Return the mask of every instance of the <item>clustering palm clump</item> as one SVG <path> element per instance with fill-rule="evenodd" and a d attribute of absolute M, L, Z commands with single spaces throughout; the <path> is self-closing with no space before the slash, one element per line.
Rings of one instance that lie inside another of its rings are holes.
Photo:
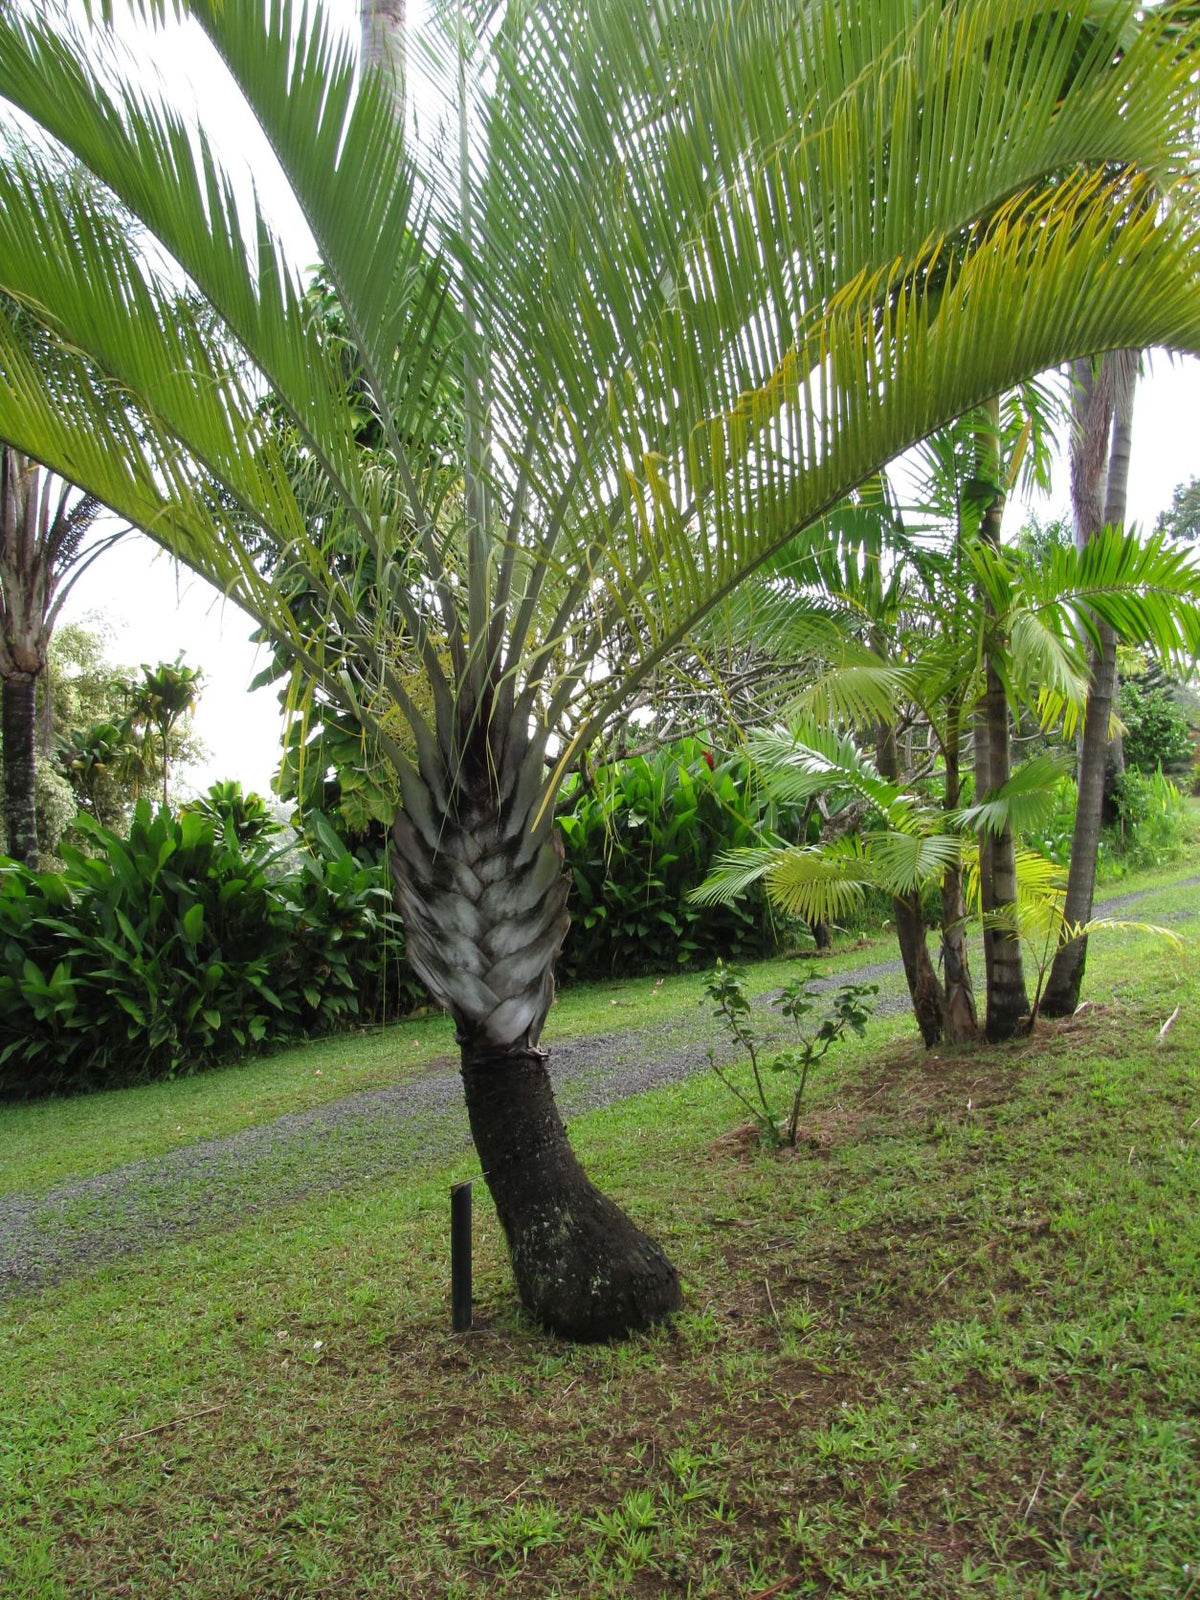
<path fill-rule="evenodd" d="M 1049 397 L 1028 391 L 1007 397 L 1001 427 L 978 413 L 931 437 L 907 469 L 919 479 L 909 506 L 886 475 L 873 480 L 825 520 L 830 545 L 821 553 L 783 561 L 744 589 L 742 626 L 810 651 L 812 681 L 792 699 L 790 724 L 759 729 L 747 743 L 776 802 L 831 801 L 843 819 L 834 838 L 760 843 L 726 852 L 695 897 L 701 904 L 729 904 L 760 883 L 779 910 L 815 920 L 844 918 L 872 891 L 888 896 L 915 1013 L 925 1044 L 1009 1037 L 1030 1027 L 1049 986 L 1040 975 L 1033 998 L 1022 958 L 1022 932 L 1046 939 L 1054 962 L 1078 956 L 1091 916 L 1097 841 L 1076 834 L 1068 859 L 1092 863 L 1085 902 L 1073 904 L 1066 876 L 1042 850 L 1022 844 L 1052 813 L 1067 772 L 1066 739 L 1097 714 L 1090 660 L 1100 634 L 1142 644 L 1168 661 L 1194 658 L 1200 638 L 1200 581 L 1189 556 L 1156 537 L 1144 541 L 1110 523 L 1083 544 L 1003 545 L 981 533 L 982 509 L 994 506 L 995 491 L 977 472 L 981 455 L 997 460 L 1005 485 L 1017 482 L 1022 458 L 1036 477 Z M 967 917 L 983 915 L 986 1001 L 977 1006 L 967 953 Z M 1008 758 L 1009 729 L 1023 723 L 1038 751 L 1015 766 Z M 841 635 L 832 647 L 814 626 L 837 614 Z M 939 949 L 929 952 L 925 926 L 938 923 Z"/>

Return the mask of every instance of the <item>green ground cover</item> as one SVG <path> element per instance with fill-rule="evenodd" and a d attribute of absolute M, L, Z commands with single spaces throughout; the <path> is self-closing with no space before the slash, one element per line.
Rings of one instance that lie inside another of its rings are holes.
<path fill-rule="evenodd" d="M 477 1327 L 465 1337 L 447 1331 L 446 1185 L 474 1172 L 468 1155 L 403 1185 L 367 1181 L 279 1209 L 236 1230 L 149 1252 L 0 1308 L 0 1592 L 16 1597 L 103 1596 L 634 1596 L 1181 1596 L 1195 1591 L 1200 1536 L 1195 1447 L 1197 1168 L 1200 971 L 1192 927 L 1196 889 L 1162 888 L 1130 914 L 1168 919 L 1189 942 L 1181 952 L 1123 933 L 1093 945 L 1082 1015 L 1001 1050 L 923 1055 L 900 1018 L 879 1019 L 863 1047 L 815 1083 L 798 1156 L 767 1157 L 736 1128 L 737 1110 L 709 1074 L 578 1119 L 572 1137 L 601 1183 L 653 1226 L 682 1267 L 688 1306 L 674 1327 L 615 1348 L 570 1349 L 525 1326 L 515 1311 L 500 1239 L 481 1190 L 476 1229 Z M 581 995 L 579 1016 L 636 1026 L 693 981 L 674 979 Z M 147 1142 L 170 1100 L 279 1063 L 157 1088 Z M 122 1094 L 131 1127 L 148 1090 Z M 431 1022 L 419 1048 L 445 1051 Z"/>

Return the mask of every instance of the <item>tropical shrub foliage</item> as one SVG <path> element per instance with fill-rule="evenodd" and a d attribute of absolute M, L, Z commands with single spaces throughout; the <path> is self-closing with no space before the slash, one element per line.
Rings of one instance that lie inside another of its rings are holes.
<path fill-rule="evenodd" d="M 1141 681 L 1124 681 L 1119 690 L 1119 715 L 1125 727 L 1123 746 L 1126 764 L 1142 773 L 1152 773 L 1160 768 L 1169 775 L 1185 775 L 1191 766 L 1194 750 L 1194 739 L 1187 714 L 1165 682 L 1153 682 L 1148 678 Z"/>
<path fill-rule="evenodd" d="M 11 864 L 0 870 L 0 1098 L 120 1084 L 186 1074 L 262 1047 L 358 1022 L 377 1021 L 410 1007 L 418 991 L 403 961 L 403 943 L 381 871 L 358 861 L 327 831 L 291 871 L 272 877 L 270 842 L 260 834 L 243 845 L 234 829 L 196 811 L 177 816 L 138 803 L 128 840 L 86 819 L 90 855 L 66 846 L 63 871 L 34 873 Z"/>
<path fill-rule="evenodd" d="M 65 845 L 62 870 L 32 873 L 13 865 L 0 869 L 0 1099 L 187 1075 L 260 1048 L 399 1015 L 423 1001 L 423 991 L 408 965 L 382 853 L 350 850 L 321 812 L 309 812 L 303 841 L 273 819 L 263 802 L 234 784 L 218 784 L 176 816 L 139 801 L 127 839 L 85 815 L 79 819 L 80 847 Z M 761 891 L 727 907 L 701 909 L 689 900 L 719 852 L 771 835 L 794 840 L 805 827 L 805 808 L 772 801 L 741 754 L 719 758 L 698 739 L 685 739 L 651 755 L 602 766 L 586 786 L 578 782 L 559 821 L 578 906 L 561 970 L 568 980 L 761 955 L 803 927 L 772 911 Z"/>
<path fill-rule="evenodd" d="M 1145 773 L 1130 765 L 1115 783 L 1114 800 L 1117 816 L 1115 825 L 1106 831 L 1101 843 L 1101 868 L 1108 876 L 1118 877 L 1129 871 L 1145 870 L 1182 856 L 1195 824 L 1189 807 L 1178 787 L 1159 771 Z"/>
<path fill-rule="evenodd" d="M 686 964 L 751 958 L 773 951 L 782 935 L 794 935 L 798 925 L 772 911 L 761 889 L 727 905 L 700 907 L 691 898 L 721 852 L 760 842 L 764 831 L 794 842 L 805 824 L 805 807 L 773 801 L 743 755 L 719 756 L 695 738 L 677 741 L 655 753 L 603 766 L 586 788 L 577 780 L 559 819 L 573 889 L 572 924 L 558 969 L 568 979 L 667 970 Z"/>

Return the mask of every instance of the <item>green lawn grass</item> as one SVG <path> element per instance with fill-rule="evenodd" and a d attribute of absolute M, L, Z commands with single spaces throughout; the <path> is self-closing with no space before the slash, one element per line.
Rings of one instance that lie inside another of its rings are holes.
<path fill-rule="evenodd" d="M 798 1156 L 768 1157 L 737 1129 L 738 1111 L 710 1074 L 577 1120 L 571 1135 L 591 1171 L 665 1241 L 685 1276 L 686 1311 L 671 1328 L 614 1348 L 576 1349 L 543 1336 L 519 1318 L 486 1192 L 476 1189 L 476 1329 L 463 1337 L 448 1332 L 447 1185 L 474 1172 L 470 1157 L 422 1171 L 410 1184 L 363 1182 L 7 1303 L 0 1311 L 0 1593 L 11 1597 L 140 1596 L 628 1597 L 782 1595 L 1176 1597 L 1199 1591 L 1195 1415 L 1200 982 L 1194 933 L 1182 952 L 1124 933 L 1093 942 L 1083 1014 L 999 1050 L 921 1053 L 902 1019 L 880 1019 L 866 1043 L 816 1082 Z M 559 1006 L 559 1032 L 625 998 L 635 1024 L 686 998 L 689 981 L 598 988 Z M 265 1073 L 266 1063 L 158 1090 L 155 1118 L 222 1078 Z M 1194 909 L 1197 892 L 1163 889 L 1135 911 L 1148 920 Z M 294 1102 L 260 1079 L 267 1115 Z M 417 1049 L 446 1050 L 432 1022 Z"/>

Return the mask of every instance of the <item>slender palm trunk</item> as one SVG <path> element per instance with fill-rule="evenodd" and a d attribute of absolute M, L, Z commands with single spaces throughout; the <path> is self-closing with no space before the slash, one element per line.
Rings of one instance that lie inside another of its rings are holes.
<path fill-rule="evenodd" d="M 943 1038 L 946 997 L 929 954 L 926 927 L 919 892 L 892 897 L 893 914 L 901 956 L 915 1016 L 927 1049 Z M 898 780 L 899 764 L 895 728 L 892 723 L 882 722 L 878 725 L 876 763 L 881 776 L 893 783 Z"/>
<path fill-rule="evenodd" d="M 2 723 L 5 819 L 7 852 L 11 858 L 34 870 L 39 866 L 35 802 L 35 721 L 36 679 L 27 675 L 14 675 L 4 679 L 2 689 Z"/>
<path fill-rule="evenodd" d="M 1013 933 L 985 924 L 984 943 L 986 981 L 986 1037 L 991 1040 L 1005 1039 L 1025 1030 L 1030 1012 L 1020 941 Z M 1009 704 L 996 659 L 1001 645 L 989 629 L 989 642 L 985 647 L 985 681 L 983 697 L 975 718 L 977 798 L 1004 785 L 1011 775 L 1011 752 Z M 1017 902 L 1015 841 L 1008 823 L 997 833 L 981 832 L 979 843 L 981 870 L 982 909 L 985 915 Z M 982 520 L 981 538 L 999 548 L 1005 496 L 999 484 L 998 401 L 990 402 L 989 428 L 979 431 L 979 476 L 997 487 Z"/>
<path fill-rule="evenodd" d="M 893 897 L 893 913 L 902 960 L 915 1016 L 926 1048 L 930 1048 L 943 1038 L 943 1021 L 945 1010 L 945 995 L 929 954 L 926 927 L 919 896 L 916 892 L 909 895 Z"/>
<path fill-rule="evenodd" d="M 1025 1030 L 1030 1012 L 1020 940 L 1010 930 L 984 925 L 984 944 L 987 994 L 985 1032 L 990 1040 L 1005 1039 Z M 986 669 L 986 686 L 981 718 L 990 790 L 998 789 L 1011 776 L 1011 751 L 1008 698 L 994 664 L 989 659 Z M 980 842 L 981 861 L 987 860 L 987 870 L 982 875 L 982 906 L 985 914 L 1013 905 L 1017 899 L 1015 842 L 1011 827 L 1007 822 L 1000 832 L 982 834 Z"/>
<path fill-rule="evenodd" d="M 1080 381 L 1076 393 L 1076 430 L 1072 455 L 1072 482 L 1077 542 L 1081 548 L 1106 525 L 1123 525 L 1126 509 L 1133 401 L 1137 368 L 1137 352 L 1121 351 L 1104 356 L 1099 381 Z M 1090 681 L 1078 767 L 1078 795 L 1063 920 L 1073 926 L 1091 918 L 1106 791 L 1113 762 L 1109 730 L 1117 690 L 1116 639 L 1110 626 L 1099 624 L 1099 648 L 1093 650 Z M 1072 1015 L 1079 1003 L 1088 952 L 1086 935 L 1059 948 L 1039 1009 L 1048 1016 Z M 1109 414 L 1112 418 L 1103 509 L 1097 483 L 1105 465 L 1102 453 L 1098 458 L 1093 441 L 1103 421 L 1103 437 L 1107 439 Z"/>
<path fill-rule="evenodd" d="M 612 1338 L 645 1328 L 681 1306 L 678 1276 L 664 1252 L 586 1178 L 567 1140 L 538 1041 L 554 992 L 553 967 L 569 922 L 562 850 L 543 791 L 541 749 L 522 745 L 509 760 L 501 750 L 490 760 L 461 763 L 457 785 L 447 783 L 443 770 L 403 777 L 403 809 L 394 820 L 392 866 L 410 962 L 456 1023 L 470 1124 L 483 1171 L 505 1233 L 522 1304 L 537 1321 L 563 1337 L 584 1341 Z"/>
<path fill-rule="evenodd" d="M 978 1023 L 974 991 L 970 973 L 966 935 L 966 906 L 961 865 L 957 861 L 944 870 L 942 884 L 941 948 L 944 989 L 944 1035 L 949 1043 L 967 1042 L 978 1035 Z M 959 735 L 955 708 L 952 726 L 944 749 L 945 777 L 943 799 L 944 810 L 950 812 L 959 807 L 961 796 Z"/>
<path fill-rule="evenodd" d="M 1110 352 L 1107 358 L 1115 365 L 1114 411 L 1106 490 L 1105 525 L 1123 526 L 1127 515 L 1129 473 L 1132 450 L 1132 423 L 1140 353 L 1133 351 Z M 1117 728 L 1108 740 L 1103 803 L 1105 821 L 1112 822 L 1114 815 L 1114 788 L 1126 769 L 1122 732 Z M 1115 667 L 1115 638 L 1112 643 L 1115 700 L 1120 681 Z"/>
<path fill-rule="evenodd" d="M 389 82 L 399 114 L 403 117 L 406 91 L 406 0 L 360 0 L 360 61 L 364 70 L 379 70 Z"/>

